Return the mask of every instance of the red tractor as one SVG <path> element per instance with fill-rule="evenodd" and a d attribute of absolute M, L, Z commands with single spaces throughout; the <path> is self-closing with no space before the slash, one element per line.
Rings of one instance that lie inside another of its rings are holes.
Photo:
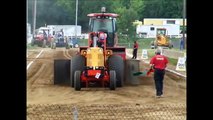
<path fill-rule="evenodd" d="M 88 46 L 80 47 L 79 49 L 79 53 L 71 58 L 71 60 L 54 60 L 54 84 L 57 84 L 65 82 L 68 83 L 77 90 L 81 90 L 81 88 L 90 87 L 97 87 L 101 86 L 110 88 L 110 90 L 114 90 L 118 87 L 122 87 L 124 80 L 124 71 L 125 69 L 124 62 L 126 59 L 125 47 L 118 46 L 116 45 L 118 41 L 116 31 L 117 30 L 116 25 L 116 19 L 118 16 L 118 14 L 110 13 L 105 13 L 103 10 L 102 13 L 92 13 L 87 15 L 90 19 L 89 26 L 90 30 L 88 42 Z"/>
<path fill-rule="evenodd" d="M 53 40 L 53 35 L 51 35 L 49 31 L 50 31 L 50 28 L 44 27 L 40 27 L 40 28 L 36 30 L 36 35 L 35 33 L 34 38 L 31 44 L 33 47 L 35 44 L 41 47 L 45 47 L 47 46 L 45 45 L 50 46 L 51 40 L 52 38 Z"/>

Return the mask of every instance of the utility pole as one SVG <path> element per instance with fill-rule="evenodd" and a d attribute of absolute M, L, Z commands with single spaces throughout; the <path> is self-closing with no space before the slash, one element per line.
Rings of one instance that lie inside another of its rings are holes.
<path fill-rule="evenodd" d="M 33 19 L 33 35 L 35 35 L 36 21 L 36 10 L 37 4 L 37 0 L 34 1 L 34 6 Z"/>
<path fill-rule="evenodd" d="M 26 10 L 27 14 L 26 12 L 27 16 L 26 14 L 27 19 L 26 17 L 27 21 L 28 24 L 28 21 L 28 0 L 27 0 L 27 4 L 26 2 L 27 6 Z"/>
<path fill-rule="evenodd" d="M 183 34 L 184 48 L 185 50 L 186 46 L 185 48 L 186 44 L 185 33 L 186 28 L 185 30 L 185 24 L 186 10 L 186 0 L 183 0 L 183 30 L 182 34 Z"/>
<path fill-rule="evenodd" d="M 76 14 L 75 27 L 75 37 L 77 41 L 77 22 L 78 10 L 78 0 L 76 0 Z"/>

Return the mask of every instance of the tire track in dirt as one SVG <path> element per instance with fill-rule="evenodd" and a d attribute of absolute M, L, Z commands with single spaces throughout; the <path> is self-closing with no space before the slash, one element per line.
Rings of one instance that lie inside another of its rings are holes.
<path fill-rule="evenodd" d="M 48 118 L 52 119 L 58 117 L 56 118 L 65 119 L 71 119 L 71 117 L 69 117 L 75 115 L 71 113 L 70 113 L 73 108 L 77 108 L 78 112 L 78 118 L 81 120 L 87 120 L 92 118 L 96 120 L 126 120 L 182 120 L 186 119 L 186 113 L 185 104 L 169 104 L 165 105 L 159 104 L 155 105 L 151 104 L 142 105 L 128 104 L 127 105 L 121 104 L 117 104 L 99 105 L 95 104 L 91 105 L 84 105 L 66 104 L 61 104 L 59 105 L 29 105 L 27 108 L 27 114 L 29 118 L 33 118 L 36 117 L 37 119 Z M 38 108 L 40 109 L 35 109 Z"/>
<path fill-rule="evenodd" d="M 38 55 L 40 51 L 29 51 L 28 49 L 27 54 L 26 63 L 27 67 L 28 65 L 33 63 L 31 62 L 35 59 L 36 55 Z"/>
<path fill-rule="evenodd" d="M 29 68 L 38 57 L 42 54 L 43 50 L 41 50 L 37 56 L 28 64 L 27 65 L 27 71 Z"/>
<path fill-rule="evenodd" d="M 37 61 L 42 63 L 44 66 L 45 64 L 45 66 L 44 70 L 43 70 L 45 74 L 41 75 L 40 76 L 38 80 L 37 79 L 36 84 L 44 84 L 42 85 L 49 84 L 53 84 L 53 52 L 55 51 L 51 51 L 52 50 L 48 51 L 45 51 L 45 55 L 41 57 L 38 59 L 37 60 Z"/>
<path fill-rule="evenodd" d="M 32 65 L 34 63 L 34 59 L 35 60 L 39 57 L 38 54 L 41 53 L 41 50 L 36 50 L 38 51 L 32 50 L 34 51 L 28 51 L 29 54 L 30 52 L 30 57 L 27 58 L 27 81 L 28 80 L 36 73 L 37 69 L 33 68 L 35 69 L 29 69 L 28 71 L 28 68 L 30 67 L 29 63 L 30 64 L 33 66 L 35 65 Z M 41 67 L 41 64 L 38 64 L 37 67 Z M 41 55 L 42 57 L 42 54 Z"/>
<path fill-rule="evenodd" d="M 27 60 L 33 60 L 37 58 L 35 57 L 40 58 L 36 56 L 40 56 L 38 55 L 42 53 L 42 51 L 46 50 L 44 49 L 39 49 L 37 50 L 28 50 L 27 53 Z"/>
<path fill-rule="evenodd" d="M 65 52 L 64 48 L 58 48 L 54 51 L 53 56 L 53 60 L 56 59 L 68 59 L 69 58 L 66 54 L 65 56 Z"/>
<path fill-rule="evenodd" d="M 77 54 L 79 50 L 79 48 L 72 48 L 67 52 L 72 56 L 73 56 Z"/>
<path fill-rule="evenodd" d="M 66 57 L 68 59 L 72 58 L 71 57 L 68 53 L 68 51 L 67 50 L 63 50 L 63 54 L 65 58 Z"/>
<path fill-rule="evenodd" d="M 69 53 L 70 50 L 66 50 L 65 53 L 67 57 L 69 57 L 70 60 L 71 56 Z"/>
<path fill-rule="evenodd" d="M 52 63 L 53 65 L 52 58 L 53 58 L 52 53 L 51 51 L 44 51 L 44 54 L 39 57 L 41 58 L 35 59 L 33 66 L 32 65 L 32 70 L 34 71 L 30 71 L 29 74 L 31 74 L 27 77 L 28 81 L 29 85 L 28 83 L 28 88 L 30 88 L 34 89 L 36 85 L 41 85 L 50 84 L 54 83 L 52 82 L 53 76 L 53 68 Z"/>
<path fill-rule="evenodd" d="M 33 90 L 33 86 L 36 80 L 43 74 L 45 73 L 43 72 L 45 67 L 45 65 L 43 65 L 40 63 L 41 64 L 36 63 L 36 65 L 36 67 L 33 69 L 36 69 L 36 71 L 34 75 L 30 78 L 28 78 L 27 85 L 28 91 L 29 89 Z M 40 66 L 39 68 L 37 65 L 41 65 Z"/>
<path fill-rule="evenodd" d="M 34 79 L 32 78 L 36 75 L 40 68 L 41 68 L 42 64 L 36 64 L 36 66 L 34 65 L 33 64 L 30 70 L 30 73 L 28 69 L 27 73 L 27 81 L 31 81 L 29 80 Z"/>
<path fill-rule="evenodd" d="M 38 98 L 45 96 L 43 91 L 47 88 L 47 89 L 51 89 L 50 93 L 54 92 L 52 93 L 59 91 L 63 91 L 63 87 L 64 86 L 57 86 L 53 85 L 53 77 L 54 67 L 53 63 L 54 59 L 66 59 L 71 57 L 70 53 L 74 53 L 74 52 L 62 49 L 60 51 L 60 49 L 56 51 L 49 50 L 45 50 L 45 51 L 42 56 L 38 59 L 37 58 L 32 68 L 35 70 L 29 72 L 32 74 L 28 75 L 28 81 L 30 81 L 28 85 L 28 94 L 32 95 L 33 96 L 39 96 Z M 63 95 L 67 93 L 65 92 L 61 92 L 57 94 L 61 95 L 61 94 Z M 70 87 L 64 87 L 67 90 L 65 91 L 69 91 Z M 46 94 L 49 96 L 51 96 L 52 95 Z M 32 97 L 28 97 L 29 99 Z M 36 94 L 34 93 L 37 92 Z M 50 90 L 46 90 L 48 91 Z M 34 94 L 36 95 L 33 95 Z"/>

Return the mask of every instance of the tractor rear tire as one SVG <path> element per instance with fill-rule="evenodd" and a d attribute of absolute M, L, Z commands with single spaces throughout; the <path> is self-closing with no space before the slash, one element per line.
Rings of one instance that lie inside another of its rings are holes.
<path fill-rule="evenodd" d="M 121 56 L 117 55 L 113 55 L 111 56 L 110 56 L 108 60 L 109 70 L 115 70 L 116 74 L 116 79 L 117 79 L 116 83 L 117 87 L 122 87 L 124 82 L 124 62 Z"/>
<path fill-rule="evenodd" d="M 70 84 L 70 60 L 66 59 L 55 59 L 54 62 L 54 84 Z"/>
<path fill-rule="evenodd" d="M 81 78 L 80 80 L 81 75 L 81 71 L 75 71 L 74 78 L 74 87 L 76 91 L 80 91 L 81 89 Z"/>
<path fill-rule="evenodd" d="M 75 55 L 77 56 L 73 56 L 70 62 L 70 79 L 71 87 L 74 87 L 74 75 L 75 71 L 83 71 L 85 64 L 85 57 L 84 57 L 81 55 Z"/>
<path fill-rule="evenodd" d="M 110 73 L 110 90 L 115 90 L 116 88 L 116 72 L 114 70 L 110 70 L 109 75 Z"/>

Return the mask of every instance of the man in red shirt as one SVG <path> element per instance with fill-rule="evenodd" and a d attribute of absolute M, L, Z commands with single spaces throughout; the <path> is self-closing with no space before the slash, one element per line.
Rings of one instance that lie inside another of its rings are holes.
<path fill-rule="evenodd" d="M 163 82 L 165 73 L 165 69 L 168 63 L 168 59 L 163 55 L 161 55 L 161 52 L 158 48 L 155 53 L 157 54 L 152 58 L 151 57 L 150 65 L 154 70 L 154 78 L 155 82 L 156 94 L 157 97 L 162 97 L 163 93 Z"/>
<path fill-rule="evenodd" d="M 137 59 L 137 55 L 138 45 L 137 41 L 134 41 L 133 51 L 133 55 L 132 59 Z"/>

